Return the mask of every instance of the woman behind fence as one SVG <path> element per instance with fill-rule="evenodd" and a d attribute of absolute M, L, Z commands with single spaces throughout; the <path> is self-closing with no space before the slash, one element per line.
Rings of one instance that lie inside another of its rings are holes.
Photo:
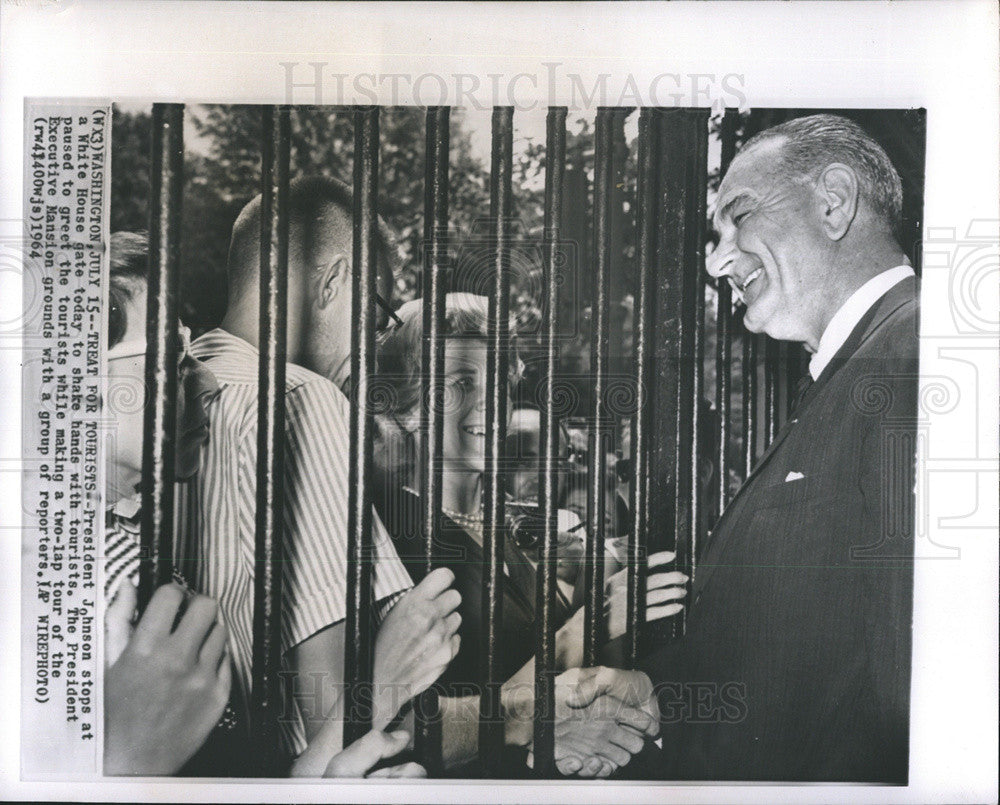
<path fill-rule="evenodd" d="M 482 630 L 481 613 L 483 553 L 482 480 L 485 458 L 486 421 L 487 298 L 466 293 L 447 294 L 445 337 L 445 375 L 441 538 L 436 562 L 453 570 L 462 599 L 461 649 L 440 680 L 447 694 L 455 697 L 476 689 Z M 375 451 L 381 483 L 375 499 L 400 554 L 413 576 L 422 573 L 423 551 L 420 533 L 419 469 L 419 432 L 421 383 L 422 305 L 419 299 L 402 305 L 379 345 L 379 386 L 386 413 L 379 418 L 379 441 Z M 534 636 L 536 569 L 530 556 L 509 539 L 505 540 L 502 584 L 503 612 L 498 658 L 504 683 L 502 694 L 509 756 L 504 769 L 511 774 L 524 773 L 526 759 L 530 764 L 531 720 L 512 715 L 533 710 Z M 606 777 L 643 747 L 643 726 L 654 735 L 659 725 L 646 724 L 628 708 L 620 708 L 618 719 L 581 717 L 580 711 L 556 707 L 556 762 L 561 773 Z M 557 605 L 556 671 L 565 672 L 557 680 L 557 700 L 579 680 L 583 662 L 583 616 L 560 592 Z M 647 619 L 651 620 L 680 612 L 686 576 L 676 572 L 649 575 Z M 606 607 L 609 640 L 615 640 L 625 632 L 625 576 L 609 579 Z M 641 711 L 649 705 L 649 679 L 637 672 L 617 672 L 603 668 L 601 679 L 615 679 L 634 694 L 625 702 Z M 461 747 L 448 738 L 450 703 L 444 704 L 444 758 L 469 760 L 475 750 L 475 734 Z M 673 560 L 672 553 L 651 556 L 651 566 Z M 509 366 L 518 367 L 517 356 L 512 350 Z M 565 694 L 578 703 L 582 699 Z"/>
<path fill-rule="evenodd" d="M 105 773 L 109 775 L 170 775 L 181 771 L 204 745 L 226 710 L 223 728 L 231 731 L 236 720 L 227 706 L 232 677 L 226 629 L 215 600 L 188 590 L 182 577 L 157 589 L 145 611 L 138 618 L 135 582 L 139 565 L 140 484 L 143 446 L 144 378 L 148 246 L 143 234 L 112 233 L 107 368 L 109 393 L 105 405 L 115 421 L 114 439 L 108 448 L 107 531 L 105 542 L 105 594 L 108 604 L 105 620 Z M 370 771 L 375 765 L 400 753 L 410 740 L 406 731 L 383 732 L 375 729 L 338 753 L 327 747 L 339 745 L 340 723 L 331 723 L 293 764 L 292 773 L 344 777 L 424 777 L 424 769 L 413 762 Z M 186 328 L 181 327 L 175 442 L 177 481 L 186 482 L 198 472 L 201 449 L 207 440 L 208 402 L 219 388 L 212 374 L 188 353 Z M 228 773 L 225 769 L 210 765 L 198 770 L 206 774 Z"/>

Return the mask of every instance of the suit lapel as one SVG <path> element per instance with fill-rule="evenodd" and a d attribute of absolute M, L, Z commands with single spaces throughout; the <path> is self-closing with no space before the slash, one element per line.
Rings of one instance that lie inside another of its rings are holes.
<path fill-rule="evenodd" d="M 862 318 L 815 382 L 811 384 L 796 409 L 794 418 L 787 422 L 759 459 L 744 482 L 726 508 L 715 527 L 713 536 L 723 539 L 709 555 L 714 553 L 716 561 L 711 565 L 697 569 L 697 588 L 703 590 L 714 570 L 721 564 L 721 558 L 732 542 L 731 535 L 725 532 L 726 525 L 736 507 L 738 500 L 745 495 L 750 485 L 765 467 L 796 424 L 809 404 L 853 355 L 897 309 L 915 298 L 916 290 L 915 278 L 911 277 L 892 287 Z"/>
<path fill-rule="evenodd" d="M 702 590 L 715 570 L 721 563 L 721 558 L 732 542 L 731 535 L 727 534 L 724 529 L 728 519 L 732 517 L 739 499 L 745 495 L 752 482 L 768 462 L 771 457 L 791 431 L 797 420 L 793 419 L 786 423 L 757 462 L 746 480 L 741 486 L 734 497 L 727 506 L 713 531 L 713 541 L 722 540 L 715 545 L 715 551 L 709 550 L 708 555 L 715 555 L 715 561 L 710 565 L 703 565 L 695 568 L 696 584 L 698 590 Z"/>
<path fill-rule="evenodd" d="M 910 277 L 894 286 L 865 314 L 816 380 L 806 392 L 797 410 L 801 412 L 837 372 L 898 308 L 915 298 L 915 278 Z"/>

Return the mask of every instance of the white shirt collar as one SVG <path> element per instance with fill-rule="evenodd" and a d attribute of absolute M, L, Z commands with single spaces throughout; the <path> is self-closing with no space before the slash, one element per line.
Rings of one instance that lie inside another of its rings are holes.
<path fill-rule="evenodd" d="M 813 380 L 817 379 L 846 340 L 863 316 L 893 287 L 903 280 L 916 274 L 909 265 L 900 265 L 881 273 L 868 281 L 852 294 L 834 315 L 821 336 L 816 352 L 812 355 L 809 366 L 809 371 Z"/>

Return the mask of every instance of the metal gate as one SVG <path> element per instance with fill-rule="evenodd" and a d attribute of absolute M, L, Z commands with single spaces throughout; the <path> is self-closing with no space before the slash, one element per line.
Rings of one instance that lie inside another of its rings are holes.
<path fill-rule="evenodd" d="M 706 496 L 699 490 L 700 402 L 704 395 L 706 202 L 709 119 L 708 109 L 642 108 L 639 114 L 635 223 L 634 354 L 628 602 L 627 663 L 634 666 L 645 645 L 683 634 L 683 616 L 645 625 L 645 556 L 656 550 L 677 550 L 676 567 L 694 578 L 710 498 L 720 514 L 730 496 L 730 469 L 744 476 L 778 429 L 794 397 L 790 392 L 803 370 L 802 352 L 759 337 L 742 337 L 742 389 L 731 383 L 734 339 L 740 326 L 726 282 L 717 288 L 715 494 Z M 272 770 L 278 742 L 284 427 L 291 107 L 261 107 L 261 169 L 260 337 L 256 535 L 251 729 L 261 770 Z M 147 384 L 149 391 L 143 459 L 140 605 L 147 603 L 155 586 L 171 579 L 173 548 L 173 427 L 176 391 L 179 242 L 183 172 L 183 104 L 156 104 L 153 110 Z M 349 702 L 371 704 L 374 636 L 370 626 L 373 416 L 366 402 L 375 371 L 376 249 L 380 108 L 354 108 L 353 313 L 350 475 L 345 683 Z M 505 513 L 503 478 L 510 326 L 513 107 L 493 110 L 490 224 L 490 270 L 486 464 L 484 483 L 483 653 L 481 659 L 480 757 L 488 774 L 496 773 L 504 726 L 489 715 L 501 712 L 498 664 Z M 554 697 L 558 434 L 555 394 L 565 203 L 566 107 L 548 109 L 545 161 L 543 348 L 539 482 L 542 525 L 536 605 L 534 765 L 541 776 L 554 776 Z M 616 268 L 611 242 L 612 206 L 624 166 L 614 140 L 623 138 L 624 110 L 604 107 L 597 110 L 593 204 L 590 439 L 585 584 L 585 662 L 596 665 L 603 617 L 606 457 L 616 430 L 608 396 L 609 286 Z M 434 568 L 441 499 L 445 294 L 449 288 L 449 107 L 426 111 L 423 322 L 421 525 L 426 569 Z M 440 768 L 441 736 L 434 689 L 424 693 L 418 707 L 417 749 L 429 770 Z M 723 172 L 735 153 L 740 114 L 727 109 L 721 127 Z M 362 717 L 344 721 L 345 745 L 371 728 Z M 734 421 L 732 400 L 741 394 L 742 423 Z"/>

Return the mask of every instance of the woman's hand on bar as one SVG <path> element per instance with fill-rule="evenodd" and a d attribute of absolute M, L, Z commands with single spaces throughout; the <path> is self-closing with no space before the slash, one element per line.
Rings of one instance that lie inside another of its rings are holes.
<path fill-rule="evenodd" d="M 688 576 L 678 571 L 647 574 L 646 593 L 646 621 L 652 621 L 680 613 L 684 606 L 680 601 L 685 597 Z M 556 669 L 562 670 L 580 667 L 584 664 L 583 648 L 584 644 L 585 612 L 581 606 L 556 633 Z M 607 579 L 605 587 L 605 616 L 608 632 L 608 641 L 613 641 L 625 634 L 627 627 L 627 598 L 628 568 L 624 568 Z M 650 555 L 646 564 L 651 568 L 670 563 L 677 557 L 671 550 Z"/>
<path fill-rule="evenodd" d="M 577 582 L 585 555 L 585 543 L 577 533 L 561 531 L 557 535 L 557 578 L 569 585 L 573 585 Z"/>
<path fill-rule="evenodd" d="M 686 585 L 690 577 L 678 571 L 653 573 L 652 568 L 671 563 L 677 557 L 673 551 L 664 551 L 652 555 L 648 558 L 647 565 L 649 569 L 646 579 L 646 622 L 652 621 L 674 615 L 683 610 L 684 606 L 680 601 L 686 596 Z M 628 567 L 609 577 L 606 586 L 605 611 L 608 627 L 608 640 L 614 640 L 624 635 L 627 629 L 627 597 Z"/>
<path fill-rule="evenodd" d="M 124 649 L 105 675 L 105 773 L 109 775 L 166 775 L 176 773 L 198 750 L 220 718 L 228 699 L 231 681 L 231 668 L 226 649 L 227 629 L 218 616 L 218 606 L 213 599 L 199 595 L 192 597 L 174 629 L 186 593 L 177 584 L 167 584 L 156 590 Z M 125 583 L 121 586 L 127 596 L 132 584 Z"/>
<path fill-rule="evenodd" d="M 375 647 L 374 690 L 374 726 L 379 729 L 391 723 L 402 704 L 425 690 L 438 678 L 458 652 L 460 641 L 458 633 L 461 617 L 457 610 L 462 596 L 451 587 L 455 576 L 448 568 L 438 568 L 430 573 L 396 603 L 377 632 Z"/>

